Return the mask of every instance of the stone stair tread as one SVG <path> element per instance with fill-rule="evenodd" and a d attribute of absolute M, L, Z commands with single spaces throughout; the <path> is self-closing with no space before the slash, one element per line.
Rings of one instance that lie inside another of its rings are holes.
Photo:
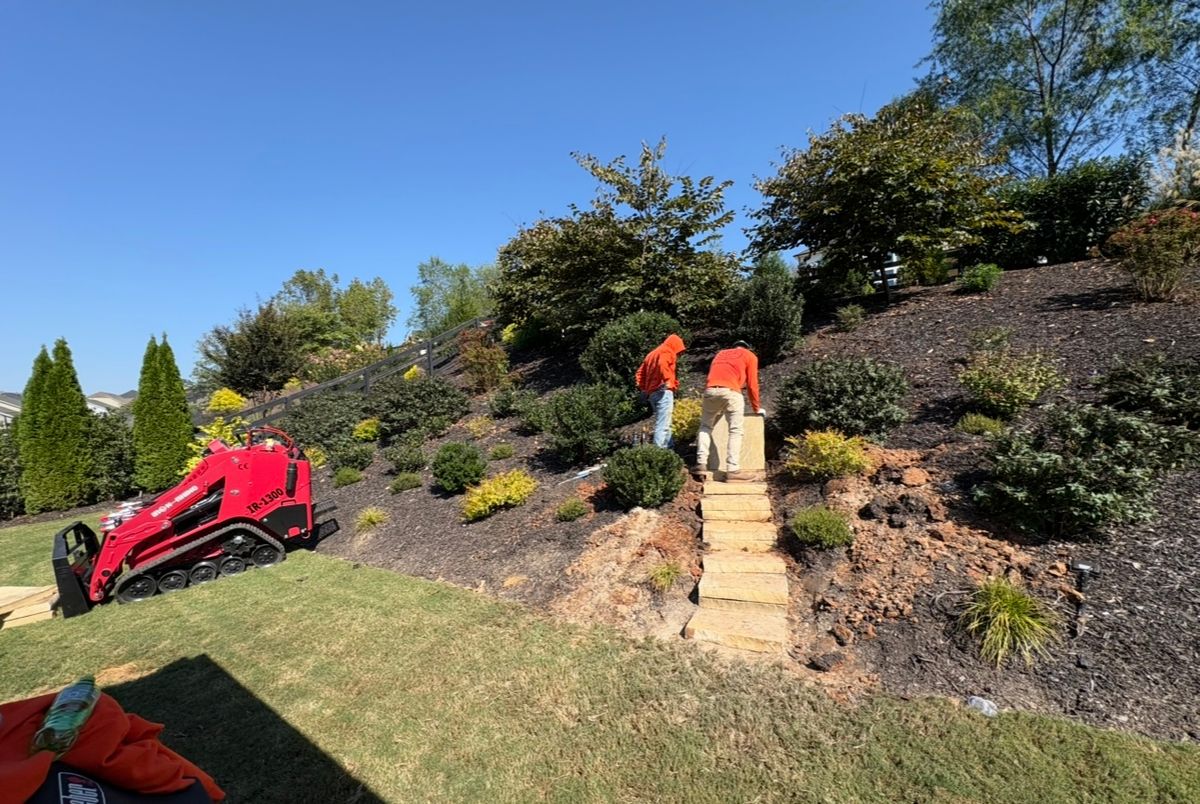
<path fill-rule="evenodd" d="M 699 586 L 699 596 L 702 602 L 707 598 L 715 598 L 781 605 L 786 605 L 788 600 L 787 578 L 785 574 L 773 573 L 738 573 L 705 571 L 701 578 Z"/>
<path fill-rule="evenodd" d="M 702 513 L 704 522 L 743 522 L 747 523 L 762 522 L 770 522 L 773 518 L 773 514 L 769 508 L 754 510 L 713 510 L 704 505 Z"/>
<path fill-rule="evenodd" d="M 786 563 L 781 555 L 774 553 L 762 553 L 756 554 L 720 550 L 704 554 L 702 561 L 704 573 L 714 572 L 724 574 L 742 574 L 763 573 L 786 574 Z"/>
<path fill-rule="evenodd" d="M 774 524 L 767 522 L 746 522 L 728 521 L 726 522 L 713 522 L 705 524 L 703 530 L 703 535 L 706 540 L 722 538 L 732 538 L 750 540 L 776 541 L 778 534 L 778 529 Z"/>
<path fill-rule="evenodd" d="M 704 497 L 715 496 L 764 496 L 767 491 L 767 484 L 763 482 L 736 482 L 732 483 L 710 480 L 704 483 L 703 491 Z"/>
<path fill-rule="evenodd" d="M 728 554 L 733 553 L 766 554 L 775 551 L 775 546 L 773 542 L 757 540 L 724 539 L 714 542 L 709 542 L 710 550 Z"/>
<path fill-rule="evenodd" d="M 739 649 L 760 652 L 782 652 L 788 641 L 788 630 L 786 614 L 782 612 L 776 613 L 728 611 L 702 608 L 695 613 L 685 628 L 685 637 Z"/>
<path fill-rule="evenodd" d="M 710 510 L 770 510 L 770 501 L 766 496 L 760 495 L 753 496 L 731 495 L 717 495 L 715 496 L 707 496 L 702 499 L 702 508 Z"/>

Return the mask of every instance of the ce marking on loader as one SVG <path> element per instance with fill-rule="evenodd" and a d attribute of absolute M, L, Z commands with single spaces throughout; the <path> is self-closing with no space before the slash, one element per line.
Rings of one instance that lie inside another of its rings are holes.
<path fill-rule="evenodd" d="M 283 496 L 284 492 L 282 488 L 276 488 L 261 497 L 258 501 L 252 502 L 247 506 L 248 513 L 254 513 L 273 501 Z"/>

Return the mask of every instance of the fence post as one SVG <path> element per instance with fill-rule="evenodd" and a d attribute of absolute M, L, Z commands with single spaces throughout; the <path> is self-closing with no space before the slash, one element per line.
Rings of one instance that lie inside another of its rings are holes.
<path fill-rule="evenodd" d="M 426 350 L 427 372 L 427 376 L 433 377 L 434 372 L 433 347 L 433 341 L 432 337 L 427 338 Z"/>

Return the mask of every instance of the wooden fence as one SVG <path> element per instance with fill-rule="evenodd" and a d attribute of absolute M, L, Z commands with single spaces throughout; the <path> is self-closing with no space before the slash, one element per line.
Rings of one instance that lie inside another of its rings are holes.
<path fill-rule="evenodd" d="M 409 345 L 395 351 L 377 362 L 330 380 L 243 410 L 238 415 L 250 424 L 265 424 L 284 415 L 293 406 L 306 398 L 333 391 L 360 391 L 367 394 L 373 384 L 418 365 L 430 376 L 434 376 L 457 357 L 457 336 L 465 330 L 486 324 L 489 318 L 477 317 L 454 328 L 418 343 Z"/>

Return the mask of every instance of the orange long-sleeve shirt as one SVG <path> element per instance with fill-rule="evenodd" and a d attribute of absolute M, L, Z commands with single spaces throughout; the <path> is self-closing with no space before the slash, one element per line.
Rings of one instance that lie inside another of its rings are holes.
<path fill-rule="evenodd" d="M 719 351 L 712 361 L 707 380 L 707 388 L 717 387 L 726 388 L 739 392 L 747 388 L 751 407 L 755 412 L 761 410 L 758 376 L 758 361 L 756 355 L 748 349 L 738 347 Z"/>
<path fill-rule="evenodd" d="M 670 390 L 674 391 L 678 389 L 677 366 L 677 355 L 685 349 L 685 344 L 678 334 L 670 334 L 661 345 L 649 353 L 636 372 L 635 381 L 639 389 L 649 395 L 664 385 Z"/>

